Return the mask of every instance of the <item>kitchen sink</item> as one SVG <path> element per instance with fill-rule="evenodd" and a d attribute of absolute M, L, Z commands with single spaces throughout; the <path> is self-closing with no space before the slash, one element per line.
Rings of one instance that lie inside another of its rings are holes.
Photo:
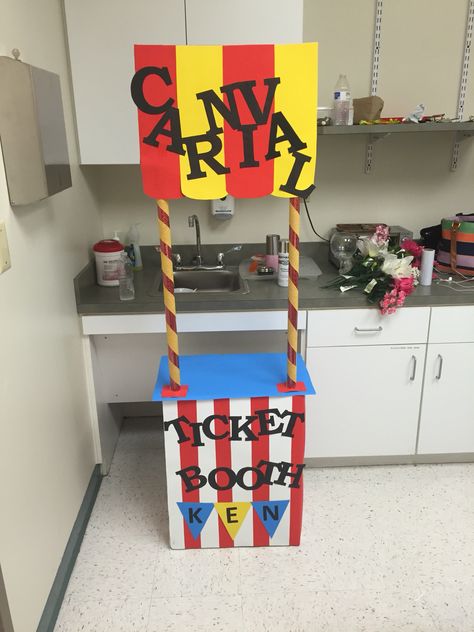
<path fill-rule="evenodd" d="M 179 293 L 192 292 L 207 293 L 238 292 L 236 291 L 248 292 L 247 284 L 241 278 L 238 273 L 238 269 L 227 268 L 218 270 L 201 270 L 203 269 L 180 271 L 175 271 L 174 276 L 175 290 Z M 156 277 L 153 289 L 152 294 L 163 293 L 163 286 L 161 276 L 161 272 Z"/>

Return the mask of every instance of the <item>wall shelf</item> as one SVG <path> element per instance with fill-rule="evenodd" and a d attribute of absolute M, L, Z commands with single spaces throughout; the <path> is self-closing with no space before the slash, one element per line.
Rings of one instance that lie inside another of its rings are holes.
<path fill-rule="evenodd" d="M 451 171 L 456 170 L 459 158 L 459 143 L 474 135 L 474 122 L 455 122 L 435 123 L 412 123 L 369 125 L 333 126 L 322 126 L 318 127 L 318 134 L 323 136 L 328 135 L 363 135 L 367 136 L 367 151 L 365 167 L 365 174 L 371 173 L 374 161 L 373 152 L 373 143 L 383 138 L 392 134 L 415 133 L 421 134 L 425 133 L 448 132 L 452 133 L 454 137 L 453 148 L 451 163 Z"/>
<path fill-rule="evenodd" d="M 364 134 L 374 136 L 384 136 L 394 133 L 416 133 L 439 132 L 447 132 L 462 133 L 463 135 L 470 136 L 474 134 L 474 122 L 449 122 L 445 123 L 431 123 L 409 124 L 409 123 L 377 125 L 328 126 L 318 127 L 318 134 L 327 135 L 341 135 Z"/>

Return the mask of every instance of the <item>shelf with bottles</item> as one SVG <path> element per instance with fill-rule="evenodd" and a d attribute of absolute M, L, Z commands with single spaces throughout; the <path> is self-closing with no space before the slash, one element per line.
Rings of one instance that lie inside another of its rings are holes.
<path fill-rule="evenodd" d="M 466 137 L 474 135 L 474 122 L 448 122 L 406 123 L 351 125 L 338 125 L 322 126 L 318 127 L 318 134 L 327 135 L 340 135 L 363 134 L 382 137 L 394 133 L 415 133 L 438 132 L 449 132 L 458 133 Z"/>
<path fill-rule="evenodd" d="M 365 174 L 371 173 L 374 163 L 374 151 L 373 144 L 377 141 L 392 134 L 405 133 L 433 133 L 440 132 L 453 134 L 453 146 L 450 171 L 455 171 L 458 165 L 460 149 L 460 143 L 474 135 L 474 121 L 467 121 L 463 122 L 437 122 L 415 123 L 372 124 L 360 125 L 344 125 L 318 126 L 318 134 L 323 136 L 334 135 L 365 135 L 367 138 L 367 144 L 365 168 Z"/>

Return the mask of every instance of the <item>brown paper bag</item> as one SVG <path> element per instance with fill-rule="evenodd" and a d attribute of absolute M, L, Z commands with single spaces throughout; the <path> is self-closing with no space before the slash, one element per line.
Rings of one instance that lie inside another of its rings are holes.
<path fill-rule="evenodd" d="M 375 96 L 353 99 L 354 117 L 354 124 L 358 124 L 362 120 L 374 120 L 379 119 L 383 108 L 384 102 L 379 96 Z"/>

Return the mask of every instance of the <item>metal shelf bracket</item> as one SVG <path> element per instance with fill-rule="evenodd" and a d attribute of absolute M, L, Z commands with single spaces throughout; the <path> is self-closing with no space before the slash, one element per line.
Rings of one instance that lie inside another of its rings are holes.
<path fill-rule="evenodd" d="M 464 131 L 459 131 L 455 133 L 454 138 L 451 160 L 451 164 L 450 168 L 451 172 L 456 170 L 459 162 L 461 149 L 460 145 L 464 141 L 470 138 L 474 135 L 474 132 L 466 130 Z"/>
<path fill-rule="evenodd" d="M 379 68 L 381 44 L 381 33 L 383 4 L 383 0 L 376 0 L 375 5 L 374 39 L 373 44 L 372 72 L 371 75 L 371 96 L 375 96 L 377 92 L 379 73 Z M 366 175 L 371 173 L 374 162 L 374 143 L 388 134 L 380 134 L 370 134 L 367 140 L 366 149 L 365 171 Z"/>
<path fill-rule="evenodd" d="M 365 173 L 370 175 L 374 161 L 374 153 L 375 151 L 374 144 L 378 141 L 390 135 L 390 132 L 380 133 L 371 133 L 368 138 L 366 148 Z"/>
<path fill-rule="evenodd" d="M 457 116 L 458 120 L 462 120 L 464 109 L 465 99 L 469 75 L 470 55 L 474 22 L 474 0 L 469 0 L 468 5 L 468 9 L 466 23 L 464 49 L 460 82 L 457 109 Z M 460 154 L 460 143 L 472 134 L 466 133 L 458 132 L 455 137 L 452 150 L 450 171 L 455 171 L 458 165 Z"/>

